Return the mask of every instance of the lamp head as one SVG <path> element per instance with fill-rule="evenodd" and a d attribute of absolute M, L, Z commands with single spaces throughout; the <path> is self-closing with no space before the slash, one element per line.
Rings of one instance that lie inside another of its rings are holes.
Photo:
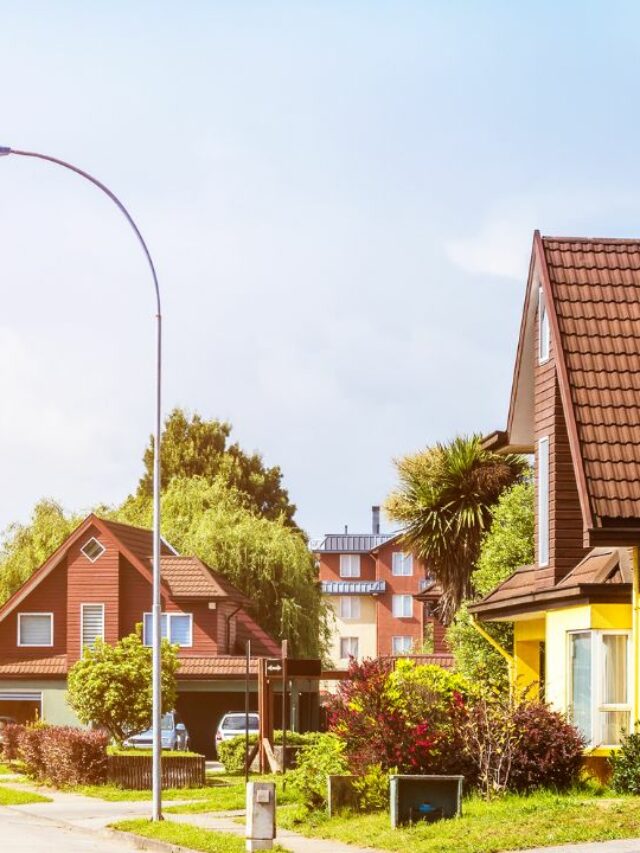
<path fill-rule="evenodd" d="M 6 156 L 12 153 L 12 149 L 9 147 L 4 146 L 0 146 L 0 156 Z"/>

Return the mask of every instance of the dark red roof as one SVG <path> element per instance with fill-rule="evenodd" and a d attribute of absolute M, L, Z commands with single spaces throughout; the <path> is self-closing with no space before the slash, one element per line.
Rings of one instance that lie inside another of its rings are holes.
<path fill-rule="evenodd" d="M 67 673 L 67 656 L 65 654 L 48 657 L 21 661 L 13 661 L 0 663 L 0 676 L 21 678 L 34 677 L 53 677 L 58 676 L 65 677 Z"/>
<path fill-rule="evenodd" d="M 589 504 L 592 514 L 599 518 L 640 520 L 640 240 L 585 239 L 543 237 L 542 242 L 567 377 Z"/>

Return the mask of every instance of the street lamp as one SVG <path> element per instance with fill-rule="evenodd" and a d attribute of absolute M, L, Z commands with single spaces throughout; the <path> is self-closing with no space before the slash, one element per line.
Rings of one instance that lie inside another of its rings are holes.
<path fill-rule="evenodd" d="M 123 204 L 111 190 L 90 174 L 67 162 L 52 156 L 0 146 L 0 156 L 12 155 L 33 158 L 53 163 L 77 174 L 97 187 L 111 199 L 124 216 L 133 230 L 144 252 L 152 275 L 156 301 L 156 364 L 155 375 L 156 403 L 154 437 L 153 496 L 153 582 L 152 625 L 152 718 L 153 740 L 152 797 L 152 818 L 157 821 L 162 819 L 161 806 L 161 656 L 160 539 L 160 465 L 162 350 L 162 322 L 160 292 L 156 271 L 148 248 L 135 222 Z"/>

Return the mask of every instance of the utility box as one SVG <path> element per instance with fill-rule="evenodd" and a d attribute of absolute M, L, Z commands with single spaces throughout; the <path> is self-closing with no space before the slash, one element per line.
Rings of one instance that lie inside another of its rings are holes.
<path fill-rule="evenodd" d="M 273 846 L 273 841 L 276 835 L 276 801 L 275 782 L 248 782 L 246 789 L 246 849 L 249 853 L 259 850 L 270 850 Z"/>
<path fill-rule="evenodd" d="M 460 775 L 396 775 L 390 777 L 390 803 L 392 828 L 407 824 L 411 824 L 420 820 L 433 821 L 445 818 L 457 817 L 461 814 L 462 792 L 464 777 Z"/>

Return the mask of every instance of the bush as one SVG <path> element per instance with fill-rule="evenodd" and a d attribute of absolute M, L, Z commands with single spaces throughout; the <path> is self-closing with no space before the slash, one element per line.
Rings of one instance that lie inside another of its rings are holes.
<path fill-rule="evenodd" d="M 372 765 L 363 776 L 355 779 L 353 785 L 358 797 L 358 804 L 361 811 L 368 812 L 382 811 L 388 807 L 390 798 L 389 783 L 390 774 L 384 771 L 380 765 Z"/>
<path fill-rule="evenodd" d="M 24 763 L 27 774 L 37 781 L 59 787 L 82 784 L 98 784 L 106 781 L 107 771 L 107 745 L 109 740 L 108 733 L 82 730 L 77 728 L 52 726 L 37 724 L 24 728 L 19 743 L 19 756 Z"/>
<path fill-rule="evenodd" d="M 19 756 L 19 742 L 25 727 L 22 725 L 14 723 L 7 723 L 2 730 L 2 752 L 3 758 L 7 761 L 15 761 Z"/>
<path fill-rule="evenodd" d="M 244 772 L 245 752 L 245 738 L 243 734 L 226 741 L 220 742 L 216 748 L 218 758 L 229 774 Z M 306 733 L 287 732 L 286 740 L 288 746 L 303 746 L 313 742 L 317 738 L 318 734 L 314 732 Z M 282 745 L 282 731 L 274 731 L 274 745 Z M 257 735 L 249 735 L 249 753 L 258 742 Z"/>
<path fill-rule="evenodd" d="M 299 793 L 307 806 L 314 808 L 326 804 L 327 796 L 327 775 L 340 775 L 348 773 L 349 769 L 345 753 L 345 744 L 338 736 L 329 733 L 316 736 L 314 740 L 303 748 L 298 758 L 298 765 L 288 776 L 289 785 Z"/>
<path fill-rule="evenodd" d="M 611 784 L 614 790 L 620 793 L 640 795 L 640 733 L 632 733 L 623 738 L 622 743 L 619 750 L 611 756 L 610 763 L 612 770 Z"/>

